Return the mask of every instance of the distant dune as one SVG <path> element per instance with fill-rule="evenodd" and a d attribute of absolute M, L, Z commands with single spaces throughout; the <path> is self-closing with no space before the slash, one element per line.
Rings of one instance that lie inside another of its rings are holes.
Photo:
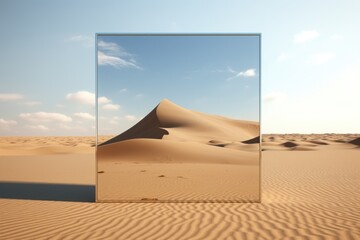
<path fill-rule="evenodd" d="M 264 134 L 262 138 L 263 141 L 262 146 L 262 151 L 309 151 L 326 150 L 349 149 L 354 149 L 359 148 L 360 144 L 360 139 L 359 134 Z"/>
<path fill-rule="evenodd" d="M 179 106 L 164 98 L 147 116 L 127 131 L 100 144 L 97 149 L 98 169 L 98 200 L 103 201 L 127 200 L 134 201 L 148 200 L 165 201 L 255 201 L 259 200 L 259 166 L 260 162 L 259 145 L 259 124 L 255 122 L 229 119 L 221 116 L 213 115 L 192 111 Z"/>

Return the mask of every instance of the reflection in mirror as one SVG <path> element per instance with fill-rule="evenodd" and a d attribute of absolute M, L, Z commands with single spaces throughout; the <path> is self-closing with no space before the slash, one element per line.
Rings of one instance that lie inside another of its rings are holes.
<path fill-rule="evenodd" d="M 253 202 L 260 201 L 260 58 L 260 35 L 255 34 L 213 35 L 200 34 L 184 35 L 163 35 L 159 34 L 139 35 L 116 35 L 98 34 L 97 39 L 97 176 L 96 197 L 99 202 Z"/>

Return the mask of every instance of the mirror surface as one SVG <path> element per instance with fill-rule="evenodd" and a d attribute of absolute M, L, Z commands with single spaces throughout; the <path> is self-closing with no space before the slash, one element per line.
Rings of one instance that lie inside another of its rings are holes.
<path fill-rule="evenodd" d="M 205 34 L 184 35 L 179 34 L 169 35 L 154 34 L 142 35 L 117 35 L 97 34 L 97 149 L 96 153 L 97 165 L 97 173 L 96 200 L 101 202 L 260 202 L 260 35 L 256 34 L 211 35 Z"/>

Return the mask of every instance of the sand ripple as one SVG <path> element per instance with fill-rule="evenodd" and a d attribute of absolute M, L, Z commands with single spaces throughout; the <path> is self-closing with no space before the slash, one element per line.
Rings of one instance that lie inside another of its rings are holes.
<path fill-rule="evenodd" d="M 263 190 L 262 203 L 98 203 L 90 203 L 9 199 L 0 199 L 0 239 L 148 239 L 288 239 L 360 239 L 360 150 L 335 150 L 333 151 L 264 151 L 262 168 L 263 178 Z"/>
<path fill-rule="evenodd" d="M 327 204 L 315 203 L 287 203 L 279 204 L 275 203 L 253 204 L 185 203 L 171 203 L 167 204 L 155 203 L 117 203 L 99 204 L 13 200 L 0 200 L 2 218 L 1 222 L 0 239 L 139 239 L 282 239 L 290 236 L 305 239 L 356 239 L 360 237 L 360 204 L 336 203 Z M 22 213 L 14 214 L 15 209 L 22 208 Z"/>

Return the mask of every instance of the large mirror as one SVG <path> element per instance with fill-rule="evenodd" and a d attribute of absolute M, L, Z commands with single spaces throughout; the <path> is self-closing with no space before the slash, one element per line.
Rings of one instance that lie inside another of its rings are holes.
<path fill-rule="evenodd" d="M 97 144 L 96 149 L 97 173 L 96 199 L 100 202 L 260 202 L 260 34 L 252 34 L 97 34 L 96 38 L 97 112 Z"/>

